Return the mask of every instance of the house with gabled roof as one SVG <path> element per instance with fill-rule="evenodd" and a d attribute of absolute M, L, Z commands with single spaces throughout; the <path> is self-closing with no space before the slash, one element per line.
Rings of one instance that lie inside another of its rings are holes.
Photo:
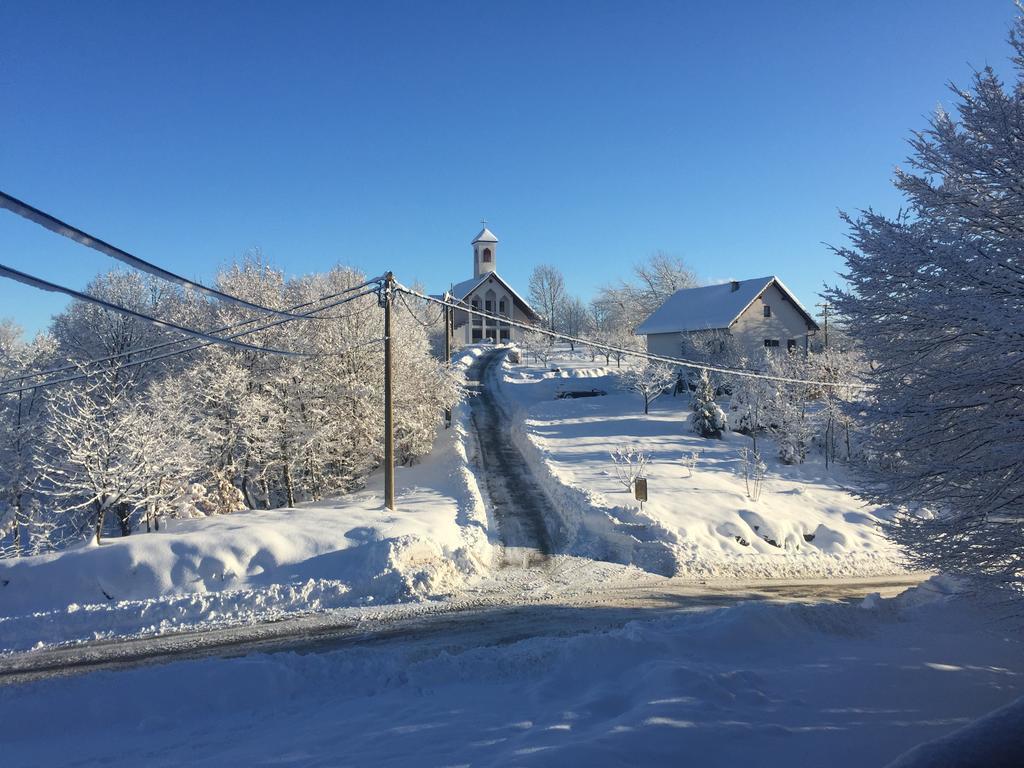
<path fill-rule="evenodd" d="M 727 335 L 743 355 L 753 358 L 759 353 L 782 349 L 807 351 L 812 336 L 820 329 L 810 314 L 777 276 L 758 278 L 679 290 L 672 295 L 635 330 L 636 334 L 645 336 L 648 353 L 675 357 L 681 356 L 688 335 L 718 333 Z"/>
<path fill-rule="evenodd" d="M 524 330 L 500 319 L 505 317 L 513 321 L 537 326 L 541 321 L 539 314 L 511 286 L 496 270 L 497 237 L 485 226 L 471 242 L 473 250 L 473 277 L 452 286 L 450 292 L 455 301 L 467 307 L 498 315 L 498 318 L 482 317 L 457 308 L 453 313 L 454 340 L 456 344 L 469 344 L 488 339 L 498 343 L 521 341 Z"/>

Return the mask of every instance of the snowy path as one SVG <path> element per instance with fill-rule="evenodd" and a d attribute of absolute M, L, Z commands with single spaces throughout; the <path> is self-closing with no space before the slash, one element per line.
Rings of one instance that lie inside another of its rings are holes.
<path fill-rule="evenodd" d="M 478 458 L 486 490 L 489 510 L 501 540 L 504 564 L 528 566 L 547 562 L 554 545 L 545 509 L 550 503 L 511 438 L 508 415 L 502 412 L 493 391 L 495 371 L 499 369 L 504 350 L 493 350 L 481 356 L 467 372 L 472 421 L 479 449 Z"/>

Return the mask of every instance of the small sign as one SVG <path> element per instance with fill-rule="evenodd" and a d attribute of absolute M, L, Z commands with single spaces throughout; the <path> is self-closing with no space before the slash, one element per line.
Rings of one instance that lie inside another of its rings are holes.
<path fill-rule="evenodd" d="M 635 479 L 635 484 L 634 488 L 636 500 L 643 502 L 648 500 L 648 494 L 647 479 L 645 478 L 639 477 Z"/>

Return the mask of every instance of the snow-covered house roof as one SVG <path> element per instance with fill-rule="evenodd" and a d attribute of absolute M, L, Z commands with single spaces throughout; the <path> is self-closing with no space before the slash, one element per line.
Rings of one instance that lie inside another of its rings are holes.
<path fill-rule="evenodd" d="M 535 319 L 540 319 L 539 315 L 526 300 L 521 297 L 497 272 L 487 272 L 481 276 L 460 282 L 451 288 L 450 292 L 455 299 L 460 301 L 464 299 L 478 287 L 491 278 L 496 279 L 522 307 L 528 315 Z"/>
<path fill-rule="evenodd" d="M 722 284 L 684 289 L 675 292 L 634 331 L 639 335 L 725 329 L 731 327 L 748 307 L 774 283 L 786 299 L 790 301 L 806 320 L 809 328 L 817 330 L 818 326 L 811 316 L 782 282 L 775 275 L 747 280 L 726 282 Z"/>
<path fill-rule="evenodd" d="M 478 242 L 486 242 L 497 243 L 498 239 L 490 230 L 484 227 L 471 242 L 472 245 Z"/>

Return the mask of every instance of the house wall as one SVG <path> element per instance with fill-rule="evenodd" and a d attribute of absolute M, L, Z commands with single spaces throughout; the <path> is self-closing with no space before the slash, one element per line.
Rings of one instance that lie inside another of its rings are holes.
<path fill-rule="evenodd" d="M 793 340 L 800 351 L 807 350 L 809 334 L 806 319 L 784 295 L 774 283 L 744 311 L 729 330 L 744 353 L 753 358 L 763 353 L 766 338 L 779 341 L 779 349 L 786 350 L 788 341 Z M 771 309 L 771 317 L 764 317 L 764 307 L 766 303 Z"/>
<path fill-rule="evenodd" d="M 648 334 L 646 337 L 646 351 L 653 354 L 677 358 L 681 356 L 682 340 L 682 334 L 678 332 L 674 333 Z"/>

